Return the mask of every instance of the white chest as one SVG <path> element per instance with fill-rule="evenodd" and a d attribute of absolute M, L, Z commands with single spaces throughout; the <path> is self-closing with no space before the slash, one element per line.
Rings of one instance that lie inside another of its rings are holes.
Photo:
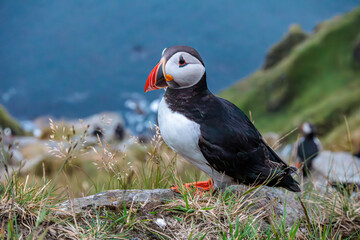
<path fill-rule="evenodd" d="M 167 105 L 167 104 L 163 98 L 159 105 L 158 114 L 158 121 L 161 135 L 167 145 L 187 160 L 212 177 L 214 181 L 215 188 L 233 184 L 235 183 L 233 179 L 223 174 L 216 171 L 209 166 L 207 161 L 203 155 L 199 147 L 198 143 L 201 133 L 200 129 L 200 125 L 194 122 L 187 118 L 183 115 L 172 111 Z"/>
<path fill-rule="evenodd" d="M 200 133 L 200 126 L 196 123 L 190 120 L 184 116 L 169 109 L 164 99 L 163 98 L 159 105 L 158 116 L 158 121 L 162 137 L 167 145 L 175 151 L 184 157 L 188 160 L 193 159 L 204 158 L 198 146 L 198 144 Z"/>

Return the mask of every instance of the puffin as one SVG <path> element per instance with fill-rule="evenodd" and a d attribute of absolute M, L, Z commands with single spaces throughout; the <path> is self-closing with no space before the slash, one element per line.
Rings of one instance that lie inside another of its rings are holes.
<path fill-rule="evenodd" d="M 184 184 L 184 188 L 199 191 L 214 191 L 225 188 L 230 185 L 242 184 L 255 186 L 264 185 L 275 187 L 281 187 L 294 192 L 300 192 L 299 183 L 291 176 L 297 169 L 286 164 L 267 143 L 248 117 L 234 104 L 211 93 L 207 86 L 205 65 L 200 55 L 193 47 L 178 45 L 163 49 L 160 61 L 149 74 L 145 86 L 145 92 L 166 88 L 163 97 L 158 106 L 158 124 L 163 141 L 173 150 L 195 166 L 210 176 L 210 180 Z M 174 192 L 179 192 L 178 185 L 171 188 Z"/>
<path fill-rule="evenodd" d="M 317 131 L 315 125 L 309 122 L 305 122 L 300 126 L 300 130 L 302 134 L 302 136 L 298 143 L 297 150 L 297 154 L 299 161 L 297 166 L 299 167 L 303 164 L 303 170 L 302 168 L 303 176 L 307 178 L 309 174 L 312 169 L 312 164 L 314 160 L 318 155 L 320 151 L 322 148 L 321 144 L 318 138 L 317 137 Z"/>

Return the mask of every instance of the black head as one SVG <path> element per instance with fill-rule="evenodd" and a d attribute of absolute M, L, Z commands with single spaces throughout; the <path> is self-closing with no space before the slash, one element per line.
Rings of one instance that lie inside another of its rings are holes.
<path fill-rule="evenodd" d="M 196 50 L 192 48 L 187 46 L 175 46 L 164 49 L 162 55 L 161 59 L 157 66 L 153 69 L 148 78 L 145 88 L 145 92 L 152 90 L 159 89 L 167 86 L 170 88 L 176 89 L 187 88 L 193 86 L 201 80 L 205 73 L 205 67 L 203 62 L 199 54 Z"/>
<path fill-rule="evenodd" d="M 303 135 L 306 136 L 311 137 L 315 137 L 317 133 L 317 129 L 316 129 L 315 125 L 309 122 L 305 122 L 301 125 L 300 129 Z"/>
<path fill-rule="evenodd" d="M 204 67 L 206 67 L 205 66 L 201 57 L 199 53 L 194 48 L 184 45 L 177 45 L 167 48 L 165 48 L 162 53 L 162 58 L 165 58 L 166 62 L 167 61 L 175 54 L 179 52 L 183 52 L 188 53 L 199 60 Z"/>

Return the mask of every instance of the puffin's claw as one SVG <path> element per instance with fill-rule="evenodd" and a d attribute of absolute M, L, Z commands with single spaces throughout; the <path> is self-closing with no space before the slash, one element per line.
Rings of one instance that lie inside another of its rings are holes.
<path fill-rule="evenodd" d="M 213 181 L 211 178 L 207 181 L 203 181 L 190 183 L 184 184 L 183 185 L 186 190 L 197 193 L 202 192 L 206 192 L 212 190 L 213 190 L 214 186 Z M 179 186 L 175 186 L 175 185 L 170 188 L 173 192 L 180 193 Z"/>

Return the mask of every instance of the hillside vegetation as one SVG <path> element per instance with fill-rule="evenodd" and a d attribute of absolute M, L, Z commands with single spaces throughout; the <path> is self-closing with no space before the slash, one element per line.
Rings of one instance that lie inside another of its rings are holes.
<path fill-rule="evenodd" d="M 11 129 L 13 134 L 20 135 L 24 135 L 24 131 L 16 121 L 16 119 L 15 121 L 1 104 L 0 107 L 0 128 L 6 129 L 4 128 L 9 128 Z"/>
<path fill-rule="evenodd" d="M 295 46 L 286 56 L 280 52 L 281 60 L 269 67 L 264 67 L 253 74 L 238 82 L 228 89 L 220 93 L 220 96 L 232 101 L 246 113 L 250 112 L 256 126 L 263 132 L 275 131 L 284 134 L 299 126 L 304 121 L 311 121 L 317 125 L 321 139 L 326 147 L 336 150 L 350 150 L 346 125 L 348 121 L 353 146 L 356 150 L 360 149 L 360 19 L 360 7 L 351 12 L 342 16 L 338 16 L 317 26 L 315 31 Z M 281 49 L 281 43 L 289 44 L 289 36 L 291 32 L 269 52 L 274 56 L 274 50 Z"/>

